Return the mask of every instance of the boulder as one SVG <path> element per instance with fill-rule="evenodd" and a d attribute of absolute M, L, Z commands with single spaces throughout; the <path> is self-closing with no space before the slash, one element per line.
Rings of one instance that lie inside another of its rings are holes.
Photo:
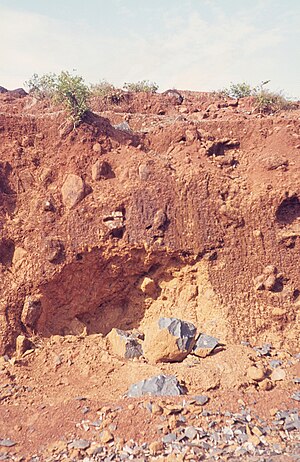
<path fill-rule="evenodd" d="M 135 384 L 131 385 L 127 393 L 127 397 L 140 397 L 145 395 L 158 396 L 176 396 L 180 395 L 185 394 L 185 391 L 178 381 L 175 376 L 158 375 L 148 379 L 143 380 Z"/>
<path fill-rule="evenodd" d="M 117 355 L 126 359 L 130 359 L 142 357 L 143 353 L 142 346 L 139 340 L 139 335 L 132 332 L 129 332 L 114 328 L 113 328 L 108 335 L 107 338 L 110 344 L 112 352 Z"/>
<path fill-rule="evenodd" d="M 62 197 L 63 204 L 69 209 L 71 209 L 77 205 L 85 196 L 85 186 L 82 178 L 77 175 L 73 174 L 68 174 L 61 189 Z"/>
<path fill-rule="evenodd" d="M 200 334 L 193 348 L 193 353 L 198 356 L 203 358 L 207 356 L 216 348 L 219 343 L 218 339 L 212 336 L 203 333 L 201 334 Z"/>
<path fill-rule="evenodd" d="M 40 296 L 32 297 L 33 296 L 28 296 L 25 300 L 22 311 L 21 316 L 21 321 L 24 325 L 25 327 L 34 328 L 40 316 L 42 311 L 42 307 L 41 303 Z"/>
<path fill-rule="evenodd" d="M 145 330 L 145 340 L 143 345 L 144 355 L 149 362 L 171 362 L 182 361 L 190 352 L 194 346 L 196 333 L 196 327 L 191 323 L 174 318 L 161 318 L 157 321 L 156 321 Z"/>

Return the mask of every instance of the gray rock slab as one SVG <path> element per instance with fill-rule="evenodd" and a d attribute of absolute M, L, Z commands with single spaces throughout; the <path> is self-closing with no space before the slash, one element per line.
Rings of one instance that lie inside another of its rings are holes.
<path fill-rule="evenodd" d="M 159 327 L 162 329 L 167 329 L 169 332 L 171 334 L 178 338 L 177 343 L 178 346 L 181 351 L 185 351 L 190 349 L 191 345 L 194 340 L 196 333 L 196 327 L 192 323 L 175 318 L 159 318 Z"/>
<path fill-rule="evenodd" d="M 209 398 L 207 396 L 203 395 L 198 395 L 194 397 L 195 400 L 197 404 L 203 405 L 207 403 L 209 400 Z"/>
<path fill-rule="evenodd" d="M 157 396 L 176 396 L 181 395 L 186 393 L 183 388 L 179 383 L 175 376 L 158 375 L 131 385 L 127 393 L 127 397 L 138 397 L 146 395 Z"/>
<path fill-rule="evenodd" d="M 196 355 L 205 356 L 212 352 L 219 344 L 219 340 L 216 338 L 212 336 L 208 335 L 204 333 L 201 333 L 196 341 L 196 342 L 193 348 L 193 351 Z"/>

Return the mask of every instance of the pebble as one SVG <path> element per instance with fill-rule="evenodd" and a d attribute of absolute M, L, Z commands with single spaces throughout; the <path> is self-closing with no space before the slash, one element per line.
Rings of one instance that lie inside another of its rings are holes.
<path fill-rule="evenodd" d="M 209 400 L 209 398 L 207 396 L 203 395 L 198 395 L 194 397 L 195 400 L 197 404 L 203 405 L 207 403 Z"/>
<path fill-rule="evenodd" d="M 296 392 L 292 394 L 291 397 L 293 400 L 300 401 L 300 392 Z"/>
<path fill-rule="evenodd" d="M 11 447 L 16 445 L 17 443 L 9 439 L 0 439 L 0 446 L 7 447 Z"/>
<path fill-rule="evenodd" d="M 278 367 L 273 370 L 271 375 L 270 377 L 272 381 L 280 381 L 285 379 L 286 377 L 286 372 L 282 368 Z"/>
<path fill-rule="evenodd" d="M 163 443 L 159 441 L 156 441 L 149 444 L 149 450 L 151 455 L 156 455 L 164 449 L 164 447 Z"/>
<path fill-rule="evenodd" d="M 76 449 L 80 449 L 84 450 L 89 448 L 91 443 L 88 441 L 83 439 L 79 439 L 77 440 L 73 440 L 70 445 L 70 448 Z"/>
<path fill-rule="evenodd" d="M 257 382 L 262 381 L 265 377 L 265 371 L 263 367 L 261 366 L 250 366 L 247 370 L 247 374 L 250 379 Z"/>
<path fill-rule="evenodd" d="M 112 434 L 109 430 L 104 430 L 100 435 L 100 439 L 101 443 L 105 444 L 109 442 L 113 441 L 114 438 Z"/>
<path fill-rule="evenodd" d="M 190 440 L 194 440 L 198 433 L 195 427 L 191 426 L 185 428 L 185 437 L 186 437 Z"/>

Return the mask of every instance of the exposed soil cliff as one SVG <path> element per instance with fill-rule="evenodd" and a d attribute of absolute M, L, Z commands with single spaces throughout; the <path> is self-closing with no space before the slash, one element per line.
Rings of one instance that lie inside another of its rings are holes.
<path fill-rule="evenodd" d="M 212 409 L 236 409 L 238 399 L 268 416 L 271 407 L 297 406 L 290 398 L 299 369 L 294 355 L 299 351 L 300 258 L 300 109 L 265 115 L 255 111 L 252 98 L 236 101 L 220 99 L 213 94 L 182 92 L 182 99 L 173 91 L 162 95 L 124 94 L 117 101 L 95 99 L 84 122 L 74 131 L 68 124 L 61 108 L 22 95 L 0 94 L 0 349 L 1 420 L 0 433 L 16 440 L 27 457 L 64 435 L 81 436 L 86 428 L 76 424 L 82 415 L 76 396 L 88 396 L 90 409 L 94 413 L 109 401 L 111 410 L 133 382 L 160 373 L 175 374 L 187 386 L 190 393 L 211 392 Z M 189 357 L 181 363 L 154 365 L 142 360 L 125 361 L 112 354 L 105 337 L 113 328 L 143 330 L 158 317 L 176 317 L 193 323 L 198 331 L 217 337 L 223 346 L 217 354 L 195 361 Z M 156 440 L 142 400 L 123 409 L 129 421 L 120 417 L 117 430 L 118 437 L 138 439 L 142 443 Z M 284 378 L 272 378 L 266 358 L 257 358 L 251 346 L 272 343 L 272 358 L 285 363 Z M 258 361 L 267 369 L 262 385 L 252 380 L 247 371 Z M 27 347 L 15 342 L 31 341 Z M 79 461 L 79 448 L 73 459 Z"/>

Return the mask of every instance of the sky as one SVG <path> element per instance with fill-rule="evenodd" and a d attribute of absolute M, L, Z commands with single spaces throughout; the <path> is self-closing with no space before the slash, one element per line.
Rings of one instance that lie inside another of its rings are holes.
<path fill-rule="evenodd" d="M 236 83 L 245 81 L 254 86 L 266 80 L 270 80 L 269 88 L 275 91 L 283 91 L 286 96 L 300 99 L 300 0 L 0 0 L 0 85 L 10 89 L 22 86 L 35 72 L 40 75 L 50 72 L 71 71 L 84 77 L 87 83 L 96 83 L 104 79 L 119 87 L 125 82 L 135 82 L 146 79 L 157 83 L 162 91 L 171 88 L 205 91 L 218 90 L 229 86 L 231 82 Z"/>

